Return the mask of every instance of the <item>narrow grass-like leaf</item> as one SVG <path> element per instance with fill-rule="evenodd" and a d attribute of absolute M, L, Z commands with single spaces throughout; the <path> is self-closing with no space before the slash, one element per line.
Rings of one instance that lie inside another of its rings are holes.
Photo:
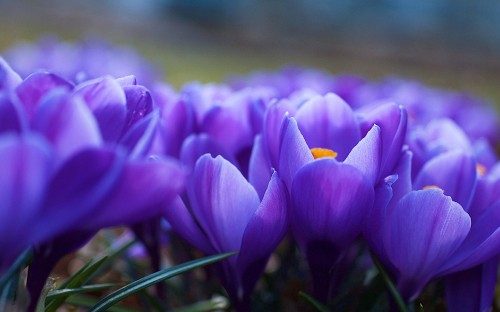
<path fill-rule="evenodd" d="M 89 276 L 88 280 L 94 279 L 93 278 L 97 275 L 98 275 L 103 271 L 111 267 L 114 262 L 115 259 L 132 246 L 137 242 L 135 239 L 132 239 L 108 252 L 105 256 L 107 256 L 107 261 L 101 265 L 98 269 Z"/>
<path fill-rule="evenodd" d="M 60 286 L 58 290 L 69 288 L 69 289 L 78 288 L 82 286 L 88 279 L 109 257 L 106 256 L 96 261 L 92 261 L 88 263 L 83 267 L 79 271 L 73 275 Z M 63 304 L 67 297 L 62 295 L 58 297 L 53 299 L 48 298 L 45 303 L 45 312 L 54 312 Z"/>
<path fill-rule="evenodd" d="M 46 298 L 51 300 L 61 298 L 65 298 L 72 295 L 91 292 L 94 292 L 103 290 L 108 289 L 117 285 L 118 284 L 95 284 L 97 285 L 80 286 L 82 287 L 75 288 L 71 288 L 59 289 L 51 291 L 47 294 Z"/>
<path fill-rule="evenodd" d="M 207 257 L 187 262 L 167 269 L 156 272 L 131 283 L 123 287 L 107 296 L 94 306 L 89 312 L 94 312 L 105 311 L 110 307 L 127 297 L 132 295 L 150 286 L 193 269 L 211 264 L 229 257 L 235 255 L 237 252 L 231 252 Z"/>
<path fill-rule="evenodd" d="M 404 299 L 401 296 L 397 289 L 384 269 L 382 265 L 375 255 L 370 251 L 371 258 L 375 265 L 379 271 L 389 291 L 393 297 L 398 307 L 401 312 L 408 312 L 408 308 L 405 303 Z"/>
<path fill-rule="evenodd" d="M 309 295 L 301 291 L 299 292 L 299 296 L 300 296 L 317 309 L 318 311 L 323 312 L 329 312 L 329 309 L 325 306 L 316 300 L 316 299 Z"/>
<path fill-rule="evenodd" d="M 17 288 L 18 282 L 18 278 L 11 278 L 5 282 L 3 288 L 1 289 L 0 296 L 0 311 L 2 311 L 7 310 L 7 306 L 12 304 L 13 298 L 13 293 L 14 295 Z"/>
<path fill-rule="evenodd" d="M 82 295 L 75 295 L 66 299 L 66 303 L 72 305 L 86 308 L 90 308 L 96 305 L 99 300 L 99 299 L 94 298 Z M 109 308 L 107 312 L 136 312 L 137 310 L 138 309 L 133 309 L 120 305 L 116 305 L 114 306 Z"/>
<path fill-rule="evenodd" d="M 202 312 L 217 311 L 226 310 L 229 306 L 229 302 L 227 298 L 221 296 L 217 296 L 209 300 L 202 301 L 186 306 L 175 309 L 173 312 Z"/>
<path fill-rule="evenodd" d="M 100 266 L 104 264 L 107 260 L 109 256 L 105 256 L 97 261 L 92 260 L 83 267 L 59 286 L 58 289 L 71 288 L 79 287 L 85 283 L 94 272 L 98 270 Z"/>
<path fill-rule="evenodd" d="M 33 254 L 31 248 L 24 251 L 16 260 L 12 265 L 4 274 L 0 279 L 0 311 L 4 310 L 6 306 L 12 304 L 16 296 L 16 293 L 18 289 L 20 275 L 23 270 L 31 263 Z"/>
<path fill-rule="evenodd" d="M 0 291 L 4 290 L 5 285 L 10 284 L 9 281 L 13 276 L 17 277 L 22 270 L 28 266 L 32 259 L 33 253 L 31 249 L 27 249 L 20 255 L 12 265 L 4 274 L 0 279 Z"/>

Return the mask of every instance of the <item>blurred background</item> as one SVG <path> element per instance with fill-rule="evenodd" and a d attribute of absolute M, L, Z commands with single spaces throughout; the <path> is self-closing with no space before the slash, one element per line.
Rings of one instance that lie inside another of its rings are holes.
<path fill-rule="evenodd" d="M 500 97 L 500 2 L 492 0 L 465 1 L 451 0 L 360 0 L 356 1 L 344 0 L 148 0 L 89 0 L 85 1 L 63 0 L 0 0 L 0 52 L 21 40 L 32 41 L 45 34 L 53 34 L 62 39 L 74 41 L 86 37 L 97 37 L 114 43 L 133 47 L 163 70 L 165 80 L 177 87 L 188 81 L 217 82 L 235 74 L 245 74 L 252 71 L 277 69 L 285 65 L 312 66 L 335 74 L 346 73 L 359 74 L 374 79 L 395 75 L 422 80 L 430 85 L 468 91 L 486 98 L 499 105 Z"/>

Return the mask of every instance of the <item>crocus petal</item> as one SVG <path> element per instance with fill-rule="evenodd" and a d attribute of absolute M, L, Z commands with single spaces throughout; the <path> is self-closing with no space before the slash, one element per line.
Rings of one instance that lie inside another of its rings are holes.
<path fill-rule="evenodd" d="M 479 176 L 476 188 L 473 199 L 471 203 L 470 208 L 468 212 L 473 220 L 489 207 L 495 204 L 498 199 L 498 195 L 500 192 L 500 161 L 497 164 L 493 166 L 485 176 Z"/>
<path fill-rule="evenodd" d="M 307 164 L 298 171 L 294 177 L 291 190 L 292 200 L 292 208 L 290 214 L 290 220 L 293 234 L 308 262 L 313 280 L 315 297 L 325 303 L 328 297 L 330 281 L 332 276 L 332 268 L 361 231 L 368 211 L 372 207 L 374 198 L 374 191 L 370 182 L 354 167 L 338 162 L 334 159 L 323 158 Z"/>
<path fill-rule="evenodd" d="M 449 119 L 436 119 L 431 121 L 426 128 L 426 140 L 434 146 L 430 146 L 431 151 L 433 147 L 444 146 L 448 150 L 459 149 L 465 152 L 470 152 L 472 149 L 470 143 L 470 141 L 464 131 L 453 121 Z"/>
<path fill-rule="evenodd" d="M 268 159 L 266 156 L 263 140 L 261 135 L 257 135 L 254 142 L 249 164 L 249 182 L 253 185 L 260 197 L 262 199 L 267 188 L 268 182 L 271 179 L 272 169 Z"/>
<path fill-rule="evenodd" d="M 485 312 L 490 310 L 493 301 L 498 269 L 498 259 L 493 259 L 484 264 L 470 269 L 456 273 L 446 278 L 446 299 L 448 311 L 464 312 L 475 311 Z"/>
<path fill-rule="evenodd" d="M 215 104 L 223 103 L 231 94 L 232 90 L 228 87 L 224 85 L 212 84 L 203 85 L 197 82 L 186 84 L 183 88 L 180 95 L 182 101 L 189 102 L 193 107 L 195 109 L 197 124 L 201 125 L 206 114 Z"/>
<path fill-rule="evenodd" d="M 287 116 L 283 119 L 280 132 L 281 134 L 279 156 L 279 171 L 280 175 L 287 185 L 288 189 L 291 189 L 292 180 L 296 172 L 304 165 L 314 160 L 310 150 L 301 133 L 298 128 L 296 120 Z"/>
<path fill-rule="evenodd" d="M 157 129 L 158 119 L 159 121 L 159 115 L 157 111 L 156 111 L 149 114 L 145 117 L 136 122 L 123 136 L 120 140 L 119 143 L 126 149 L 130 156 L 130 158 L 140 158 L 145 156 L 149 151 L 153 143 Z"/>
<path fill-rule="evenodd" d="M 399 154 L 402 148 L 406 134 L 407 122 L 407 114 L 404 108 L 393 103 L 388 103 L 384 104 L 378 103 L 374 103 L 373 105 L 369 105 L 362 108 L 358 112 L 362 119 L 361 125 L 363 133 L 367 131 L 375 124 L 380 125 L 381 133 L 382 150 L 381 163 L 381 174 L 378 178 L 383 178 L 391 173 L 397 163 Z"/>
<path fill-rule="evenodd" d="M 215 253 L 215 250 L 211 246 L 207 238 L 196 222 L 179 195 L 168 208 L 164 209 L 163 215 L 170 224 L 175 232 L 177 233 L 191 244 L 207 254 Z"/>
<path fill-rule="evenodd" d="M 165 153 L 174 157 L 179 157 L 182 144 L 185 138 L 194 131 L 196 125 L 195 114 L 193 107 L 189 102 L 179 101 L 175 101 L 172 103 L 168 103 L 167 99 L 164 98 L 169 95 L 165 94 L 168 90 L 163 90 L 166 88 L 160 88 L 157 92 L 156 96 L 161 98 L 164 102 L 159 102 L 164 105 L 161 109 L 162 125 L 161 140 Z"/>
<path fill-rule="evenodd" d="M 367 179 L 374 185 L 379 177 L 379 172 L 381 163 L 382 143 L 380 133 L 380 128 L 375 124 L 362 140 L 354 147 L 345 160 L 344 163 L 355 167 L 364 174 Z"/>
<path fill-rule="evenodd" d="M 351 166 L 340 163 L 333 159 L 318 159 L 306 165 L 298 171 L 294 178 L 291 191 L 293 207 L 291 211 L 291 224 L 294 235 L 300 245 L 306 248 L 308 243 L 315 240 L 329 241 L 340 248 L 347 247 L 360 232 L 367 211 L 373 205 L 374 189 L 361 172 Z"/>
<path fill-rule="evenodd" d="M 80 150 L 88 147 L 97 146 L 101 143 L 101 138 L 97 124 L 93 116 L 81 99 L 77 97 L 73 97 L 65 91 L 61 90 L 57 90 L 45 97 L 41 102 L 33 121 L 33 127 L 44 135 L 51 143 L 60 159 L 65 159 Z"/>
<path fill-rule="evenodd" d="M 23 113 L 20 107 L 13 102 L 5 93 L 0 93 L 0 133 L 5 133 L 10 131 L 19 133 L 26 127 Z"/>
<path fill-rule="evenodd" d="M 219 155 L 234 164 L 237 164 L 233 156 L 219 144 L 206 134 L 200 134 L 198 135 L 192 135 L 187 138 L 184 142 L 181 149 L 180 156 L 181 161 L 189 168 L 194 168 L 197 161 L 202 155 L 209 153 L 213 158 Z"/>
<path fill-rule="evenodd" d="M 363 235 L 368 245 L 383 263 L 387 264 L 384 247 L 380 242 L 383 241 L 383 230 L 385 226 L 386 217 L 388 204 L 393 197 L 393 190 L 391 186 L 397 177 L 391 176 L 377 186 L 375 190 L 375 196 L 373 208 L 368 211 L 366 221 L 363 228 Z"/>
<path fill-rule="evenodd" d="M 412 183 L 411 179 L 412 175 L 411 169 L 412 161 L 413 154 L 409 150 L 405 149 L 400 155 L 399 161 L 395 169 L 395 174 L 397 174 L 397 180 L 392 184 L 393 194 L 393 199 L 391 203 L 393 207 L 401 198 L 412 190 Z"/>
<path fill-rule="evenodd" d="M 264 116 L 263 137 L 263 142 L 267 152 L 271 164 L 273 168 L 279 168 L 279 160 L 281 135 L 280 132 L 284 118 L 287 113 L 291 116 L 293 116 L 295 112 L 295 107 L 287 100 L 282 100 L 278 102 L 270 104 Z"/>
<path fill-rule="evenodd" d="M 128 162 L 124 167 L 117 185 L 113 189 L 105 201 L 101 203 L 100 208 L 92 217 L 91 229 L 97 230 L 101 228 L 106 227 L 136 223 L 146 220 L 156 216 L 160 216 L 182 190 L 184 186 L 186 174 L 176 161 L 166 159 L 162 160 L 157 160 Z"/>
<path fill-rule="evenodd" d="M 44 210 L 38 214 L 41 221 L 37 223 L 39 232 L 60 232 L 73 228 L 75 224 L 84 218 L 92 219 L 92 225 L 100 213 L 97 208 L 105 199 L 119 180 L 125 160 L 125 155 L 110 149 L 98 148 L 82 150 L 66 161 L 51 179 L 44 202 Z M 50 227 L 45 226 L 50 223 Z"/>
<path fill-rule="evenodd" d="M 23 104 L 29 119 L 31 119 L 37 108 L 40 99 L 51 90 L 58 88 L 69 90 L 73 90 L 73 85 L 64 79 L 54 74 L 48 73 L 43 73 L 35 73 L 26 78 L 16 89 L 17 96 Z"/>
<path fill-rule="evenodd" d="M 457 124 L 448 119 L 437 119 L 432 121 L 424 128 L 416 128 L 409 132 L 408 141 L 410 148 L 414 153 L 414 158 L 413 163 L 414 174 L 418 173 L 423 164 L 434 157 L 452 150 L 460 150 L 465 153 L 473 153 L 467 136 Z"/>
<path fill-rule="evenodd" d="M 2 251 L 0 258 L 0 273 L 10 265 L 20 252 L 34 242 L 33 238 L 40 234 L 34 231 L 33 226 L 36 220 L 37 210 L 41 208 L 40 204 L 46 188 L 46 183 L 51 172 L 50 151 L 44 142 L 34 137 L 25 138 L 19 138 L 13 135 L 3 135 L 0 140 L 0 162 L 2 166 L 2 172 L 0 180 L 0 227 L 0 247 Z"/>
<path fill-rule="evenodd" d="M 469 232 L 471 223 L 470 218 L 460 205 L 452 201 L 450 197 L 444 195 L 441 190 L 433 189 L 419 191 L 413 191 L 404 196 L 387 216 L 387 226 L 385 230 L 384 243 L 387 255 L 391 262 L 397 269 L 399 273 L 397 284 L 400 291 L 406 300 L 412 300 L 432 277 L 438 269 L 461 244 Z"/>
<path fill-rule="evenodd" d="M 213 158 L 209 154 L 202 156 L 197 162 L 193 174 L 193 178 L 188 188 L 188 193 L 193 214 L 212 244 L 218 252 L 232 251 L 239 250 L 245 228 L 259 206 L 260 200 L 254 188 L 243 177 L 236 167 L 220 156 Z"/>
<path fill-rule="evenodd" d="M 476 185 L 476 164 L 472 156 L 471 157 L 459 150 L 454 150 L 442 154 L 435 157 L 429 161 L 422 167 L 415 180 L 414 184 L 414 188 L 418 190 L 428 186 L 436 186 L 442 189 L 446 195 L 450 196 L 467 211 L 470 205 Z"/>
<path fill-rule="evenodd" d="M 497 203 L 486 210 L 477 218 L 473 221 L 469 234 L 463 243 L 449 261 L 443 266 L 441 274 L 467 269 L 480 264 L 500 254 L 500 200 Z"/>
<path fill-rule="evenodd" d="M 103 140 L 107 142 L 117 142 L 122 134 L 124 129 L 126 116 L 127 112 L 125 106 L 121 104 L 109 104 L 98 107 L 93 112 L 93 113 L 98 124 Z"/>
<path fill-rule="evenodd" d="M 153 111 L 153 105 L 152 98 L 150 93 L 145 87 L 141 86 L 127 86 L 122 89 L 125 93 L 127 110 L 127 114 L 125 123 L 125 127 L 124 131 L 126 131 L 137 122 L 149 114 Z"/>
<path fill-rule="evenodd" d="M 235 105 L 219 106 L 213 106 L 206 114 L 202 124 L 202 131 L 208 134 L 217 142 L 224 147 L 230 152 L 234 154 L 236 153 L 245 147 L 250 146 L 253 140 L 252 126 L 248 117 L 248 108 L 246 103 L 234 102 L 236 103 L 228 103 Z"/>
<path fill-rule="evenodd" d="M 359 125 L 352 110 L 342 99 L 335 95 L 330 93 L 322 97 L 316 97 L 303 104 L 297 112 L 295 117 L 302 133 L 306 141 L 311 148 L 327 148 L 335 151 L 339 160 L 344 160 L 355 145 L 360 140 L 361 136 Z"/>
<path fill-rule="evenodd" d="M 119 85 L 123 87 L 128 86 L 132 86 L 137 85 L 137 81 L 136 76 L 132 75 L 128 75 L 128 76 L 121 77 L 116 79 L 116 81 Z"/>
<path fill-rule="evenodd" d="M 241 279 L 244 283 L 243 288 L 245 293 L 250 293 L 261 274 L 268 259 L 271 254 L 283 238 L 288 227 L 287 216 L 287 191 L 285 185 L 279 178 L 276 171 L 272 176 L 262 202 L 246 227 L 242 240 L 240 252 L 237 257 L 237 268 L 241 275 Z"/>
<path fill-rule="evenodd" d="M 20 76 L 13 70 L 12 69 L 6 61 L 0 56 L 0 90 L 13 90 L 20 84 L 22 80 Z"/>
<path fill-rule="evenodd" d="M 487 169 L 491 169 L 497 162 L 497 157 L 493 146 L 484 138 L 481 138 L 474 142 L 473 149 L 475 157 L 478 163 L 487 168 Z"/>
<path fill-rule="evenodd" d="M 126 102 L 125 94 L 119 83 L 113 78 L 109 76 L 90 80 L 80 84 L 76 87 L 74 93 L 82 97 L 92 111 L 93 111 L 103 106 L 110 105 L 121 105 L 125 106 Z"/>

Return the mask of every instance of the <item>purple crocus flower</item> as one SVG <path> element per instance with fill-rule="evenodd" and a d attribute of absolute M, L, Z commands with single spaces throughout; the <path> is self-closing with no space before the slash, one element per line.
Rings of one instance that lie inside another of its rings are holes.
<path fill-rule="evenodd" d="M 379 146 L 379 129 L 376 125 L 367 135 L 346 157 L 345 161 L 341 162 L 333 158 L 331 152 L 325 152 L 325 158 L 314 160 L 313 155 L 301 134 L 294 119 L 285 117 L 282 128 L 280 158 L 280 173 L 287 182 L 291 196 L 290 222 L 293 235 L 309 264 L 313 279 L 315 297 L 323 302 L 327 301 L 329 293 L 332 269 L 360 233 L 366 216 L 372 205 L 374 196 L 373 183 L 377 175 Z M 315 150 L 316 155 L 324 152 Z"/>
<path fill-rule="evenodd" d="M 312 97 L 298 107 L 286 100 L 271 106 L 266 114 L 262 139 L 258 136 L 251 160 L 250 177 L 256 188 L 262 190 L 262 176 L 269 175 L 270 167 L 276 167 L 288 187 L 292 201 L 290 213 L 290 222 L 293 235 L 308 261 L 312 275 L 316 298 L 326 302 L 328 298 L 333 267 L 341 258 L 363 228 L 365 217 L 370 211 L 374 198 L 374 186 L 396 166 L 405 135 L 406 125 L 405 111 L 396 105 L 390 103 L 368 108 L 357 114 L 343 101 L 334 94 Z M 283 118 L 284 111 L 291 111 L 295 118 L 285 117 L 281 122 L 279 136 L 275 135 L 276 124 L 279 117 Z"/>
<path fill-rule="evenodd" d="M 332 155 L 339 161 L 344 161 L 359 142 L 372 130 L 371 143 L 363 144 L 356 148 L 359 152 L 359 158 L 355 159 L 351 156 L 350 162 L 359 164 L 370 175 L 369 180 L 374 184 L 392 172 L 402 146 L 406 131 L 406 114 L 404 109 L 392 103 L 385 103 L 375 106 L 369 106 L 361 111 L 354 111 L 344 101 L 334 94 L 328 94 L 324 96 L 315 96 L 302 103 L 296 103 L 284 100 L 270 105 L 265 114 L 262 136 L 257 136 L 250 162 L 250 180 L 262 195 L 262 188 L 265 177 L 269 177 L 270 168 L 276 168 L 280 169 L 292 163 L 295 156 L 293 149 L 298 147 L 283 143 L 286 133 L 282 123 L 285 113 L 293 117 L 300 131 L 299 135 L 308 150 L 321 152 L 327 150 L 332 151 Z M 292 176 L 288 173 L 279 171 L 290 187 Z M 378 125 L 376 131 L 371 128 L 376 124 Z M 363 151 L 367 155 L 360 155 Z M 311 151 L 308 155 L 312 158 Z"/>
<path fill-rule="evenodd" d="M 498 266 L 498 258 L 500 247 L 500 221 L 498 196 L 490 192 L 498 186 L 498 174 L 492 173 L 485 185 L 480 199 L 476 196 L 478 181 L 477 164 L 473 156 L 459 149 L 454 149 L 437 155 L 425 163 L 411 182 L 411 153 L 406 151 L 396 171 L 397 177 L 388 177 L 385 184 L 378 186 L 376 204 L 365 229 L 365 236 L 370 246 L 392 274 L 402 295 L 409 301 L 414 300 L 427 283 L 433 279 L 444 276 L 447 282 L 447 297 L 450 307 L 455 307 L 460 311 L 481 311 L 490 306 L 496 279 L 493 267 Z M 464 295 L 465 284 L 471 291 L 469 295 Z"/>
<path fill-rule="evenodd" d="M 186 201 L 184 202 L 179 198 L 173 206 L 165 212 L 165 216 L 174 230 L 194 246 L 207 254 L 235 251 L 239 251 L 238 255 L 222 262 L 220 273 L 223 284 L 237 309 L 243 311 L 250 310 L 250 296 L 255 284 L 260 276 L 269 257 L 284 236 L 287 228 L 287 195 L 285 187 L 276 172 L 272 176 L 262 201 L 254 189 L 236 167 L 220 156 L 213 158 L 207 154 L 200 157 L 188 182 Z"/>

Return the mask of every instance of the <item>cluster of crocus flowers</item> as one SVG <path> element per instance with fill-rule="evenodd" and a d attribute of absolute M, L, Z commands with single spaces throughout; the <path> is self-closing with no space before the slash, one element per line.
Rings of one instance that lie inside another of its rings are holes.
<path fill-rule="evenodd" d="M 9 66 L 4 60 L 0 58 L 0 156 L 2 160 L 0 241 L 3 251 L 0 257 L 0 274 L 6 271 L 19 254 L 27 248 L 35 248 L 34 259 L 28 275 L 28 283 L 34 303 L 52 267 L 61 257 L 83 245 L 101 228 L 120 225 L 132 225 L 156 216 L 161 216 L 166 208 L 184 188 L 186 172 L 175 159 L 163 157 L 150 158 L 146 153 L 153 140 L 157 117 L 157 113 L 153 111 L 151 95 L 145 88 L 136 84 L 134 77 L 119 78 L 103 77 L 76 85 L 55 74 L 46 72 L 35 72 L 23 80 Z"/>
<path fill-rule="evenodd" d="M 2 170 L 0 186 L 0 246 L 7 251 L 0 256 L 0 275 L 24 249 L 31 247 L 36 250 L 28 281 L 35 297 L 51 268 L 62 255 L 79 247 L 101 228 L 117 225 L 137 226 L 163 216 L 170 224 L 170 229 L 206 255 L 234 251 L 240 253 L 217 264 L 220 279 L 235 307 L 242 311 L 250 309 L 252 292 L 270 257 L 286 236 L 297 245 L 309 267 L 314 297 L 325 303 L 330 299 L 334 267 L 349 260 L 348 251 L 354 244 L 373 253 L 380 261 L 407 302 L 413 301 L 430 281 L 442 278 L 445 282 L 448 310 L 453 311 L 483 311 L 492 304 L 500 253 L 500 165 L 493 149 L 500 141 L 500 124 L 491 108 L 472 96 L 429 88 L 415 82 L 394 79 L 376 83 L 354 76 L 333 76 L 314 70 L 287 69 L 276 73 L 260 73 L 233 79 L 226 84 L 189 84 L 177 91 L 168 85 L 159 83 L 149 89 L 138 84 L 134 76 L 68 80 L 52 72 L 34 72 L 23 79 L 0 58 L 0 155 Z"/>

